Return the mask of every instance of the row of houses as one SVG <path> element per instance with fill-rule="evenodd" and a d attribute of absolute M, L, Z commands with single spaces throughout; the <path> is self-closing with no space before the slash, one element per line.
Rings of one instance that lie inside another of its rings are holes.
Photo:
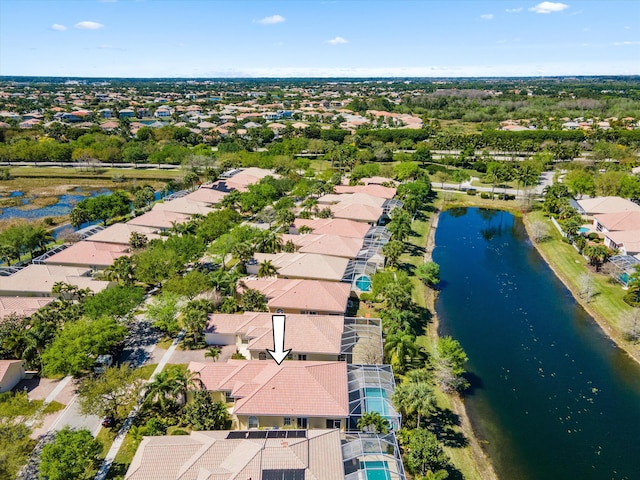
<path fill-rule="evenodd" d="M 619 253 L 610 258 L 610 262 L 616 269 L 614 275 L 623 285 L 627 285 L 630 275 L 636 266 L 640 264 L 640 205 L 629 200 L 613 196 L 607 196 L 576 200 L 574 205 L 580 213 L 590 220 L 590 224 L 583 227 L 585 232 L 597 232 L 603 239 L 603 244 Z"/>
<path fill-rule="evenodd" d="M 257 273 L 258 264 L 267 260 L 276 268 L 276 276 L 262 278 L 252 275 L 240 280 L 241 288 L 251 288 L 263 292 L 269 312 L 245 312 L 241 314 L 210 314 L 204 332 L 207 345 L 231 346 L 248 360 L 230 360 L 224 363 L 190 362 L 188 370 L 198 373 L 204 387 L 217 400 L 227 403 L 232 420 L 232 431 L 194 433 L 175 442 L 171 437 L 143 439 L 126 476 L 127 479 L 158 478 L 212 478 L 213 473 L 224 479 L 300 479 L 311 478 L 344 479 L 381 478 L 399 480 L 406 479 L 394 432 L 401 427 L 401 418 L 391 400 L 396 385 L 391 367 L 383 364 L 382 332 L 380 319 L 350 317 L 345 314 L 360 286 L 344 275 L 349 265 L 357 260 L 373 230 L 387 230 L 379 224 L 385 214 L 381 204 L 394 197 L 395 188 L 376 200 L 377 216 L 361 215 L 357 218 L 297 219 L 280 239 L 296 246 L 294 253 L 256 254 L 247 266 L 248 273 Z M 273 345 L 272 315 L 285 313 L 287 325 L 284 348 L 291 351 L 281 365 L 273 362 L 267 352 Z M 371 201 L 361 189 L 344 186 L 338 194 L 318 198 L 318 205 L 333 206 L 344 202 L 367 206 Z M 380 434 L 358 431 L 358 421 L 366 412 L 377 412 L 389 421 L 392 433 Z M 158 468 L 156 461 L 160 448 L 170 448 L 175 461 L 168 470 Z M 272 448 L 278 449 L 278 461 L 274 463 Z"/>

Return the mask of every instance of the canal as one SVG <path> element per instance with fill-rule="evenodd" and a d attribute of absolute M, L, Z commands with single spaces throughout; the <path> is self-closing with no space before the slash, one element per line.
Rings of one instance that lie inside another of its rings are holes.
<path fill-rule="evenodd" d="M 440 215 L 433 258 L 441 267 L 442 286 L 436 306 L 440 321 L 440 334 L 448 334 L 459 340 L 470 358 L 469 366 L 472 388 L 465 401 L 471 420 L 502 480 L 508 480 L 631 480 L 640 478 L 640 367 L 603 334 L 595 322 L 575 301 L 530 243 L 521 220 L 504 211 L 460 207 Z"/>

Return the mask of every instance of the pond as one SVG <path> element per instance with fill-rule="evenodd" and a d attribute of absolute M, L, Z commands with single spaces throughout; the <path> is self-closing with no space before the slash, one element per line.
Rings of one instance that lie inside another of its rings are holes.
<path fill-rule="evenodd" d="M 68 214 L 78 202 L 86 198 L 112 193 L 109 189 L 102 188 L 100 189 L 84 190 L 77 188 L 68 194 L 58 196 L 57 204 L 36 208 L 26 209 L 23 207 L 29 205 L 34 197 L 25 197 L 23 192 L 17 191 L 11 192 L 3 198 L 10 198 L 21 197 L 23 206 L 21 207 L 7 207 L 1 208 L 0 220 L 15 218 L 30 219 L 38 219 L 48 217 L 59 216 Z"/>
<path fill-rule="evenodd" d="M 442 288 L 436 306 L 440 320 L 440 333 L 458 338 L 470 359 L 468 366 L 472 388 L 465 401 L 472 422 L 501 478 L 507 480 L 561 480 L 573 478 L 581 480 L 640 479 L 640 443 L 637 438 L 640 421 L 640 367 L 604 335 L 596 323 L 575 301 L 530 243 L 521 220 L 506 212 L 471 208 L 445 211 L 439 219 L 434 260 L 441 265 Z"/>

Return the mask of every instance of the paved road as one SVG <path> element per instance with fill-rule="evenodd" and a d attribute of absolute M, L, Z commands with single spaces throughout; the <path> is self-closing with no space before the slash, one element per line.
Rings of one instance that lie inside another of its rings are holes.
<path fill-rule="evenodd" d="M 522 188 L 517 189 L 509 188 L 505 189 L 501 187 L 497 187 L 493 188 L 489 186 L 485 187 L 472 185 L 472 181 L 479 181 L 478 177 L 473 177 L 468 181 L 458 184 L 435 182 L 432 183 L 433 188 L 437 190 L 459 190 L 474 189 L 479 192 L 490 192 L 493 190 L 495 195 L 504 193 L 512 195 L 523 196 L 525 192 Z M 543 172 L 540 177 L 539 182 L 531 191 L 537 194 L 542 194 L 545 187 L 551 185 L 553 182 L 554 172 Z"/>

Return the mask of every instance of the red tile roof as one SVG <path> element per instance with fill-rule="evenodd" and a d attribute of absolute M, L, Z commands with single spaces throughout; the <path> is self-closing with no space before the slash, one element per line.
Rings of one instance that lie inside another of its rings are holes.
<path fill-rule="evenodd" d="M 345 418 L 349 415 L 346 362 L 322 362 L 286 361 L 279 365 L 274 362 L 255 360 L 251 361 L 231 360 L 225 364 L 220 364 L 193 362 L 189 364 L 189 370 L 199 372 L 206 389 L 210 391 L 230 391 L 235 398 L 234 415 L 324 417 Z"/>

